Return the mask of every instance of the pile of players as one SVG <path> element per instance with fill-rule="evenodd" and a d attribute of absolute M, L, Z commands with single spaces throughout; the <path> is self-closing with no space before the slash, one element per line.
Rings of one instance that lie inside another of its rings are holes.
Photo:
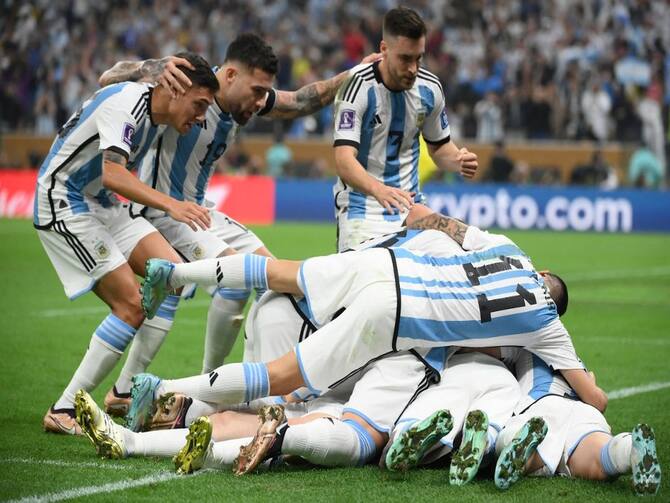
<path fill-rule="evenodd" d="M 495 463 L 496 485 L 505 489 L 526 473 L 604 479 L 632 471 L 636 493 L 656 493 L 661 482 L 653 431 L 645 424 L 613 437 L 603 415 L 608 400 L 580 361 L 559 318 L 568 308 L 567 288 L 557 275 L 536 271 L 528 257 L 511 241 L 423 208 L 418 183 L 419 136 L 423 137 L 434 164 L 472 178 L 477 168 L 477 156 L 452 141 L 440 80 L 419 66 L 425 49 L 425 24 L 413 10 L 397 7 L 386 14 L 381 52 L 348 72 L 290 93 L 271 89 L 278 62 L 271 49 L 256 35 L 240 35 L 231 45 L 223 66 L 215 68 L 191 52 L 161 61 L 120 62 L 102 76 L 103 87 L 63 126 L 40 170 L 36 191 L 35 228 L 70 298 L 93 290 L 112 310 L 93 333 L 89 348 L 66 390 L 44 417 L 45 430 L 88 435 L 102 456 L 173 455 L 178 471 L 186 473 L 205 467 L 232 467 L 241 475 L 263 464 L 299 458 L 320 465 L 354 466 L 377 460 L 389 470 L 401 471 L 451 455 L 450 483 L 463 485 L 474 478 L 482 464 Z M 339 251 L 356 250 L 299 262 L 274 259 L 255 234 L 220 212 L 203 206 L 213 167 L 238 129 L 255 114 L 286 118 L 311 113 L 335 99 L 334 151 L 339 179 L 335 191 Z M 165 381 L 144 372 L 171 327 L 184 287 L 195 283 L 214 291 L 209 313 L 202 375 Z M 109 373 L 132 340 L 131 349 L 118 381 L 104 399 L 107 412 L 126 415 L 126 429 L 117 424 L 88 395 Z M 245 326 L 247 335 L 244 363 L 223 364 L 239 330 L 244 304 L 254 288 L 258 297 Z M 145 278 L 140 299 L 135 273 Z M 132 201 L 122 205 L 115 192 Z M 139 179 L 127 171 L 136 167 Z"/>

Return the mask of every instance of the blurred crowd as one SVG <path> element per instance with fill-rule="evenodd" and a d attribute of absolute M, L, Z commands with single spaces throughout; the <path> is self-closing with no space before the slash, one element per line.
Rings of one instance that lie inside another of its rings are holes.
<path fill-rule="evenodd" d="M 421 12 L 429 28 L 425 66 L 439 76 L 445 86 L 453 136 L 491 142 L 513 138 L 643 142 L 663 167 L 666 163 L 670 93 L 670 0 L 415 0 L 402 3 Z M 50 136 L 97 86 L 98 75 L 120 59 L 140 59 L 164 56 L 185 48 L 204 54 L 213 65 L 223 60 L 227 46 L 239 32 L 252 31 L 262 34 L 274 48 L 281 62 L 276 86 L 289 90 L 349 68 L 380 45 L 382 13 L 398 3 L 390 0 L 355 1 L 343 0 L 139 0 L 94 3 L 87 0 L 3 0 L 0 21 L 0 68 L 3 84 L 0 90 L 0 131 L 26 130 Z M 284 124 L 287 137 L 327 134 L 333 118 L 329 107 L 316 116 Z M 251 130 L 273 132 L 270 122 L 257 120 Z"/>

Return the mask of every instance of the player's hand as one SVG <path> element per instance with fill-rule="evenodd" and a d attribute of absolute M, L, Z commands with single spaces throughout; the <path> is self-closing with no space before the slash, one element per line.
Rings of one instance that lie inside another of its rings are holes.
<path fill-rule="evenodd" d="M 191 202 L 185 201 L 174 201 L 173 205 L 169 208 L 167 212 L 170 217 L 177 221 L 185 223 L 191 227 L 195 231 L 197 231 L 199 227 L 204 230 L 210 227 L 211 219 L 208 209 Z"/>
<path fill-rule="evenodd" d="M 373 190 L 371 195 L 390 213 L 394 214 L 398 212 L 409 211 L 414 204 L 414 200 L 413 200 L 415 193 L 388 186 L 382 183 L 378 183 Z"/>
<path fill-rule="evenodd" d="M 459 155 L 456 161 L 460 163 L 460 172 L 462 176 L 469 179 L 473 178 L 478 168 L 478 158 L 476 154 L 464 147 L 459 150 Z"/>
<path fill-rule="evenodd" d="M 187 89 L 191 87 L 192 84 L 190 80 L 177 66 L 184 66 L 191 69 L 194 69 L 191 63 L 186 59 L 173 56 L 169 56 L 159 60 L 163 70 L 157 79 L 157 83 L 165 87 L 170 93 L 173 99 L 177 98 L 185 94 Z"/>
<path fill-rule="evenodd" d="M 366 56 L 361 60 L 360 64 L 364 64 L 373 63 L 382 59 L 383 59 L 382 54 L 383 53 L 376 52 L 370 54 Z"/>

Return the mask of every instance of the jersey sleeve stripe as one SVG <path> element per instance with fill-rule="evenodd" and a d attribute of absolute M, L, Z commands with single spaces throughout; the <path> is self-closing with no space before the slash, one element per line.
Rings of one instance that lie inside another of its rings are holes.
<path fill-rule="evenodd" d="M 424 139 L 426 143 L 434 146 L 439 146 L 450 142 L 450 135 L 449 135 L 444 138 L 440 140 L 434 141 L 427 139 L 424 135 Z"/>
<path fill-rule="evenodd" d="M 354 103 L 355 101 L 359 91 L 363 83 L 363 82 L 360 78 L 357 84 L 357 85 L 353 91 L 350 100 L 351 103 Z"/>
<path fill-rule="evenodd" d="M 334 142 L 333 146 L 335 147 L 342 146 L 351 146 L 357 149 L 360 147 L 360 143 L 352 140 L 342 139 L 336 139 Z"/>
<path fill-rule="evenodd" d="M 350 102 L 348 103 L 353 103 L 353 100 L 351 98 L 353 90 L 354 89 L 356 85 L 360 83 L 360 79 L 361 78 L 356 75 L 351 80 L 343 96 L 343 101 Z"/>

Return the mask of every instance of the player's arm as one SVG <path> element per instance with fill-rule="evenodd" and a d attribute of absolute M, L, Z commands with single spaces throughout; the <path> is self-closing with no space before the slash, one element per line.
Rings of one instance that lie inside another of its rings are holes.
<path fill-rule="evenodd" d="M 267 117 L 283 119 L 289 119 L 309 115 L 332 103 L 337 95 L 338 90 L 350 75 L 350 71 L 345 71 L 329 79 L 319 81 L 306 85 L 295 91 L 287 91 L 275 90 L 274 103 L 270 111 L 263 115 Z M 361 64 L 371 63 L 381 58 L 381 53 L 372 53 L 364 58 L 361 62 Z"/>
<path fill-rule="evenodd" d="M 172 56 L 159 59 L 150 59 L 142 61 L 119 61 L 111 68 L 105 71 L 99 79 L 99 84 L 103 86 L 126 81 L 158 83 L 170 91 L 173 97 L 182 96 L 191 85 L 191 81 L 177 66 L 182 66 L 193 68 L 188 60 Z"/>
<path fill-rule="evenodd" d="M 465 178 L 473 178 L 478 167 L 478 160 L 477 155 L 466 148 L 458 148 L 456 144 L 452 141 L 438 145 L 431 144 L 427 142 L 428 151 L 431 158 L 440 170 L 458 172 Z"/>
<path fill-rule="evenodd" d="M 208 210 L 194 203 L 183 201 L 179 201 L 152 188 L 142 182 L 126 169 L 127 160 L 126 153 L 121 149 L 112 147 L 103 151 L 102 183 L 104 187 L 134 202 L 164 211 L 175 220 L 188 224 L 193 230 L 197 230 L 197 226 L 206 230 L 210 224 L 210 218 Z"/>
<path fill-rule="evenodd" d="M 602 389 L 598 387 L 593 376 L 584 369 L 561 369 L 560 372 L 582 401 L 593 406 L 604 414 L 608 403 L 608 399 L 606 394 Z"/>
<path fill-rule="evenodd" d="M 372 196 L 389 212 L 393 212 L 394 208 L 402 211 L 409 210 L 413 204 L 413 193 L 408 192 L 397 188 L 388 186 L 378 180 L 367 173 L 365 169 L 357 159 L 358 148 L 354 146 L 344 144 L 335 146 L 335 156 L 336 170 L 337 174 L 347 186 L 351 187 L 361 193 Z"/>
<path fill-rule="evenodd" d="M 460 220 L 455 218 L 436 213 L 432 213 L 409 224 L 408 229 L 431 230 L 436 230 L 444 232 L 460 245 L 463 246 L 465 236 L 469 226 Z"/>

